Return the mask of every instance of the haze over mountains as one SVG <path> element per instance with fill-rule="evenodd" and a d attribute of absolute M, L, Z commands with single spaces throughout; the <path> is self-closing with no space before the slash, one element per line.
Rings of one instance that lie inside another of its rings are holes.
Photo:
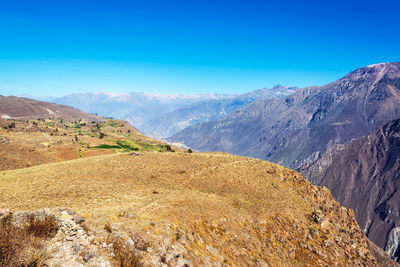
<path fill-rule="evenodd" d="M 132 92 L 125 94 L 99 93 L 76 94 L 68 95 L 58 98 L 48 97 L 40 99 L 61 104 L 69 105 L 90 113 L 96 113 L 102 116 L 126 120 L 136 127 L 142 132 L 150 136 L 158 138 L 166 138 L 189 126 L 206 121 L 218 119 L 259 99 L 283 98 L 295 92 L 298 88 L 278 85 L 272 88 L 266 88 L 243 94 L 209 94 L 187 95 L 170 95 Z"/>

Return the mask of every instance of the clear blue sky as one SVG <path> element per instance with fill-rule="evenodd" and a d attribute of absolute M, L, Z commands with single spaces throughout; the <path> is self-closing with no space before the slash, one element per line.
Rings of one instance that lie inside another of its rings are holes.
<path fill-rule="evenodd" d="M 61 95 L 76 92 L 102 91 L 117 92 L 142 91 L 165 93 L 200 93 L 204 92 L 235 93 L 281 84 L 291 86 L 321 85 L 337 79 L 353 69 L 374 63 L 400 60 L 400 1 L 322 1 L 266 1 L 220 1 L 216 0 L 188 1 L 167 1 L 69 0 L 36 1 L 0 0 L 0 94 Z"/>

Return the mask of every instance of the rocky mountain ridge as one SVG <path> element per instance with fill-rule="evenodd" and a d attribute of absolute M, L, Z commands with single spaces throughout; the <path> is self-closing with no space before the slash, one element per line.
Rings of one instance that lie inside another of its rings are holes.
<path fill-rule="evenodd" d="M 395 259 L 400 259 L 400 239 L 398 234 L 400 230 L 399 192 L 400 168 L 400 118 L 379 128 L 367 136 L 354 140 L 347 144 L 334 146 L 326 151 L 315 163 L 303 166 L 301 172 L 315 184 L 328 187 L 335 198 L 345 206 L 353 209 L 360 226 L 369 238 L 386 251 Z"/>
<path fill-rule="evenodd" d="M 241 110 L 236 111 L 217 121 L 207 122 L 189 127 L 168 139 L 169 141 L 181 143 L 201 151 L 224 151 L 240 155 L 249 156 L 269 160 L 296 169 L 305 163 L 314 161 L 320 157 L 325 150 L 334 145 L 346 143 L 353 139 L 369 134 L 373 130 L 389 121 L 400 117 L 400 63 L 395 62 L 376 65 L 358 69 L 338 80 L 324 86 L 306 88 L 292 95 L 282 99 L 256 101 Z"/>

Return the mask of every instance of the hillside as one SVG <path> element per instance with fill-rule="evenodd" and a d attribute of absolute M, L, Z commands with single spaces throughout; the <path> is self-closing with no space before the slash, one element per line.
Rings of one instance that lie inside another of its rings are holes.
<path fill-rule="evenodd" d="M 400 256 L 399 238 L 398 233 L 400 228 L 399 203 L 400 197 L 399 193 L 400 163 L 400 120 L 394 120 L 376 130 L 367 136 L 353 141 L 347 144 L 333 147 L 324 153 L 322 157 L 313 164 L 303 166 L 301 171 L 315 184 L 328 187 L 332 192 L 333 196 L 345 206 L 354 210 L 359 224 L 369 238 L 386 251 L 394 258 L 398 260 Z"/>
<path fill-rule="evenodd" d="M 47 163 L 81 158 L 98 155 L 147 151 L 173 151 L 171 147 L 164 142 L 146 137 L 131 126 L 127 122 L 105 118 L 80 111 L 70 107 L 23 98 L 9 97 L 0 97 L 0 110 L 3 117 L 8 119 L 0 119 L 0 170 L 22 168 Z M 51 115 L 48 110 L 53 111 Z"/>
<path fill-rule="evenodd" d="M 134 125 L 142 132 L 152 137 L 159 138 L 166 138 L 189 126 L 206 121 L 218 119 L 230 113 L 243 107 L 256 100 L 262 99 L 283 98 L 295 92 L 298 88 L 278 85 L 272 88 L 266 88 L 242 94 L 206 94 L 184 95 L 172 95 L 156 94 L 132 92 L 127 94 L 122 94 L 100 93 L 74 94 L 56 98 L 48 98 L 47 100 L 60 104 L 64 104 L 76 107 L 87 112 L 94 113 L 107 117 L 112 117 L 125 120 Z"/>
<path fill-rule="evenodd" d="M 168 139 L 172 142 L 179 142 L 201 151 L 222 151 L 269 160 L 295 169 L 308 162 L 312 162 L 319 158 L 326 149 L 333 145 L 346 143 L 353 139 L 366 135 L 378 127 L 383 125 L 389 121 L 400 117 L 400 62 L 371 65 L 354 71 L 339 80 L 324 86 L 306 88 L 284 99 L 267 100 L 257 101 L 242 109 L 232 113 L 217 121 L 207 122 L 189 127 Z"/>
<path fill-rule="evenodd" d="M 70 122 L 75 121 L 79 119 L 89 121 L 100 121 L 101 117 L 83 112 L 69 106 L 60 105 L 52 103 L 34 100 L 33 99 L 11 96 L 5 97 L 0 95 L 0 117 L 3 119 L 8 119 L 12 118 L 17 119 L 34 119 L 38 118 L 59 119 L 61 118 L 66 121 Z"/>
<path fill-rule="evenodd" d="M 139 261 L 152 266 L 161 264 L 197 266 L 201 265 L 282 266 L 379 266 L 374 255 L 388 266 L 393 264 L 377 249 L 370 245 L 355 221 L 352 211 L 342 207 L 333 199 L 328 190 L 313 186 L 298 173 L 265 161 L 217 153 L 162 153 L 146 152 L 142 155 L 136 156 L 124 154 L 107 155 L 49 164 L 22 169 L 0 172 L 0 206 L 16 211 L 62 206 L 69 207 L 86 218 L 86 227 L 93 233 L 87 237 L 83 228 L 57 235 L 59 242 L 66 242 L 66 249 L 71 246 L 73 252 L 62 257 L 64 261 L 75 259 L 82 264 L 86 264 L 82 258 L 85 241 L 89 237 L 91 246 L 96 246 L 104 257 L 118 257 L 109 251 L 116 243 L 110 244 L 106 236 L 111 232 L 115 235 L 132 237 Z M 60 221 L 76 217 L 66 213 L 61 213 Z"/>

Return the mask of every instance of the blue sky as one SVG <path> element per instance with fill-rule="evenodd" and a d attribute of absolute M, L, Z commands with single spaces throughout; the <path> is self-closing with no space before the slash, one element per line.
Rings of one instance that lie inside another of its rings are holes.
<path fill-rule="evenodd" d="M 380 62 L 399 61 L 400 23 L 398 16 L 400 1 L 277 1 L 217 1 L 154 1 L 150 0 L 136 1 L 69 0 L 35 1 L 1 0 L 0 5 L 0 94 L 60 95 L 79 92 L 101 91 L 118 92 L 141 91 L 164 93 L 238 93 L 279 84 L 293 86 L 321 85 L 333 81 L 358 67 Z"/>

